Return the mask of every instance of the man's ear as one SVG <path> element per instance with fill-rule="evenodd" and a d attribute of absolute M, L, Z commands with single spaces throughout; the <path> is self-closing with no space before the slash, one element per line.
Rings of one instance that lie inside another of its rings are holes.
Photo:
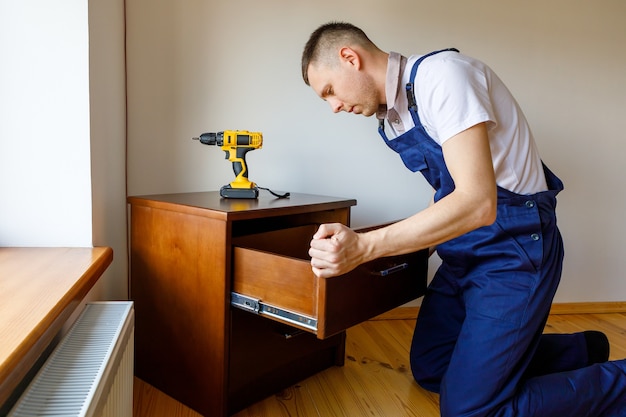
<path fill-rule="evenodd" d="M 339 49 L 340 58 L 341 62 L 355 67 L 353 68 L 359 70 L 361 65 L 360 56 L 357 51 L 349 47 L 343 47 Z"/>

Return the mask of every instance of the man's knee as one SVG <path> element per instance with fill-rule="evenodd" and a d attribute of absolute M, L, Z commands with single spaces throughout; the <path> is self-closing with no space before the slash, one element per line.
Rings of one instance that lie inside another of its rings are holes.
<path fill-rule="evenodd" d="M 441 380 L 443 374 L 441 370 L 434 366 L 432 362 L 424 359 L 424 357 L 417 355 L 413 352 L 411 352 L 410 359 L 411 371 L 416 382 L 423 388 L 432 392 L 439 393 Z"/>

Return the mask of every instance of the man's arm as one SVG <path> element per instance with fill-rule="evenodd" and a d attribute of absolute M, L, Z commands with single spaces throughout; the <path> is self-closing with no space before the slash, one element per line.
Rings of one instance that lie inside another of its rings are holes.
<path fill-rule="evenodd" d="M 312 239 L 309 252 L 313 272 L 320 277 L 329 277 L 344 274 L 365 262 L 382 257 L 407 253 L 435 246 L 480 227 L 493 223 L 496 217 L 497 191 L 487 131 L 485 123 L 480 123 L 460 133 L 446 141 L 443 146 L 443 154 L 449 171 L 455 183 L 455 191 L 423 210 L 408 218 L 388 226 L 365 233 L 356 233 L 345 226 L 338 224 L 322 224 Z"/>

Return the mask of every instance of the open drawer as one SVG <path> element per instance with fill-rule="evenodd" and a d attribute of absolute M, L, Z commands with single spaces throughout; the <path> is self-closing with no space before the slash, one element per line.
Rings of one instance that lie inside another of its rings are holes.
<path fill-rule="evenodd" d="M 317 278 L 312 271 L 308 254 L 309 244 L 319 225 L 314 224 L 239 237 L 234 242 L 234 260 L 231 305 L 282 322 L 315 334 L 320 339 L 325 339 L 361 322 L 422 296 L 426 289 L 428 254 L 427 249 L 406 255 L 383 258 L 361 265 L 347 274 L 330 278 Z"/>

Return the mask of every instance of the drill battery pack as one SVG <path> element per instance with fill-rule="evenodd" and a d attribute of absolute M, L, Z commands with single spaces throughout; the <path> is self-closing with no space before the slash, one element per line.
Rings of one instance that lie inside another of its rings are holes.
<path fill-rule="evenodd" d="M 248 188 L 234 188 L 229 184 L 221 187 L 220 192 L 220 196 L 224 198 L 250 199 L 254 199 L 258 198 L 259 192 L 258 187 Z"/>

